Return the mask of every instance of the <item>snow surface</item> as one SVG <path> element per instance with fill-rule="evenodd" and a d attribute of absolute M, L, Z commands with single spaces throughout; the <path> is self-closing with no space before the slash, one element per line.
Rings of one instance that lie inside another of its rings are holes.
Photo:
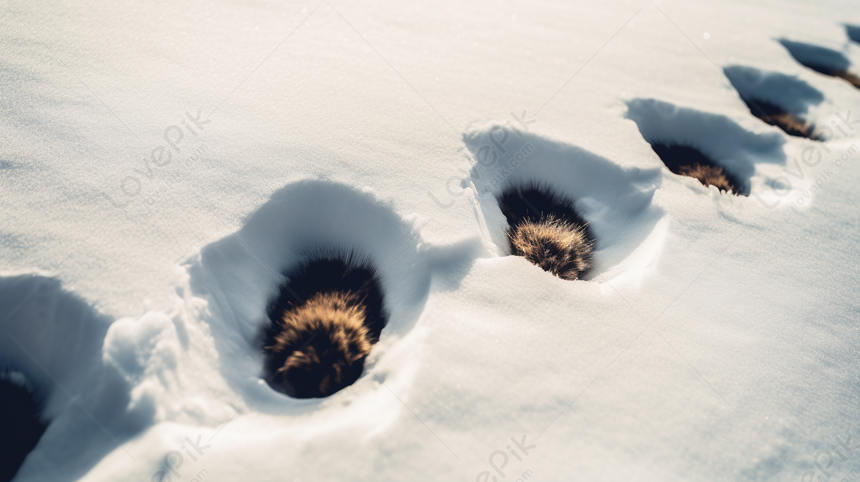
<path fill-rule="evenodd" d="M 316 480 L 855 480 L 860 469 L 860 448 L 846 450 L 860 439 L 858 215 L 860 90 L 799 64 L 814 61 L 860 73 L 860 45 L 849 41 L 846 25 L 860 23 L 860 6 L 847 1 L 603 2 L 352 2 L 348 5 L 253 2 L 11 2 L 0 13 L 0 270 L 0 359 L 45 397 L 49 428 L 21 468 L 15 481 Z M 357 383 L 324 400 L 292 400 L 265 385 L 253 337 L 283 271 L 316 249 L 351 249 L 366 253 L 378 267 L 391 319 Z M 597 235 L 596 270 L 587 281 L 565 282 L 506 252 L 503 217 L 494 198 L 505 186 L 526 182 L 544 182 L 573 199 Z M 732 196 L 668 171 L 646 141 L 692 144 L 749 183 L 750 196 Z M 788 136 L 751 115 L 737 88 L 801 114 L 825 133 L 826 143 Z"/>

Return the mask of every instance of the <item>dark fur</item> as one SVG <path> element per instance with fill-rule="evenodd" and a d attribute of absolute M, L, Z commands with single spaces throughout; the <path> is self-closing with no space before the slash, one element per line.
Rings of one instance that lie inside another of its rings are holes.
<path fill-rule="evenodd" d="M 279 331 L 275 336 L 274 344 L 266 347 L 278 361 L 283 357 L 275 376 L 289 395 L 299 398 L 327 396 L 352 383 L 360 376 L 364 360 L 369 354 L 372 346 L 365 322 L 365 309 L 356 295 L 348 292 L 317 293 L 304 304 L 284 311 L 283 317 L 277 324 Z"/>
<path fill-rule="evenodd" d="M 817 140 L 822 140 L 814 134 L 814 126 L 805 122 L 801 119 L 793 114 L 771 103 L 757 99 L 751 99 L 742 96 L 742 98 L 747 105 L 753 115 L 770 125 L 776 126 L 780 128 L 789 135 Z"/>
<path fill-rule="evenodd" d="M 509 232 L 509 242 L 512 254 L 522 256 L 534 264 L 551 273 L 563 279 L 570 280 L 575 280 L 591 268 L 591 262 L 593 243 L 585 237 L 585 225 L 574 225 L 567 221 L 559 221 L 551 215 L 537 222 L 529 220 L 519 224 L 516 229 Z"/>
<path fill-rule="evenodd" d="M 737 194 L 736 188 L 728 179 L 725 172 L 721 167 L 709 166 L 703 166 L 697 163 L 693 165 L 684 165 L 680 166 L 680 174 L 687 176 L 692 177 L 698 180 L 705 186 L 715 186 L 723 192 L 731 192 Z"/>
<path fill-rule="evenodd" d="M 351 256 L 333 256 L 314 259 L 304 263 L 287 274 L 288 281 L 281 285 L 277 297 L 271 302 L 267 311 L 271 322 L 264 335 L 264 345 L 266 350 L 265 377 L 273 388 L 296 398 L 326 397 L 355 382 L 361 374 L 364 362 L 372 344 L 376 343 L 386 322 L 379 280 L 373 268 Z"/>
<path fill-rule="evenodd" d="M 831 67 L 823 66 L 816 64 L 810 64 L 804 63 L 805 66 L 822 74 L 835 77 L 841 78 L 849 82 L 856 88 L 860 89 L 860 77 L 846 69 L 835 68 Z"/>
<path fill-rule="evenodd" d="M 689 146 L 652 143 L 652 147 L 664 163 L 673 173 L 696 178 L 705 186 L 716 185 L 719 189 L 741 195 L 747 195 L 744 182 L 738 177 L 709 158 L 696 148 Z"/>
<path fill-rule="evenodd" d="M 39 396 L 28 388 L 20 385 L 7 378 L 7 374 L 0 370 L 0 452 L 0 481 L 8 481 L 12 479 L 28 454 L 36 445 L 47 428 L 47 424 L 42 418 L 41 413 L 44 408 Z"/>
<path fill-rule="evenodd" d="M 593 251 L 595 242 L 587 223 L 577 211 L 572 201 L 563 197 L 549 187 L 534 184 L 521 187 L 511 187 L 504 191 L 499 199 L 499 205 L 508 222 L 507 235 L 511 254 L 521 256 L 545 270 L 564 279 L 573 280 L 581 278 L 590 271 Z"/>
<path fill-rule="evenodd" d="M 842 78 L 850 83 L 856 88 L 860 89 L 860 77 L 853 73 L 846 70 L 835 70 L 833 73 L 834 76 Z"/>

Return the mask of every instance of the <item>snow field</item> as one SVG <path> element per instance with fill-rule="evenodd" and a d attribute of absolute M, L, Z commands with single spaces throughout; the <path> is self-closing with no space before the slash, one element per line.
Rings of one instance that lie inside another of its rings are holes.
<path fill-rule="evenodd" d="M 17 480 L 150 480 L 159 474 L 211 480 L 438 480 L 490 478 L 507 453 L 506 479 L 567 480 L 572 476 L 600 480 L 783 480 L 815 471 L 814 455 L 857 431 L 856 167 L 854 119 L 860 111 L 856 88 L 803 66 L 824 46 L 856 66 L 860 52 L 844 35 L 851 9 L 775 3 L 640 7 L 625 4 L 557 6 L 537 2 L 513 15 L 496 6 L 357 6 L 269 12 L 258 6 L 225 5 L 199 22 L 199 4 L 127 11 L 104 4 L 83 12 L 67 5 L 20 15 L 73 70 L 64 70 L 11 16 L 2 18 L 16 49 L 4 55 L 4 86 L 14 86 L 0 130 L 9 141 L 3 149 L 3 259 L 11 272 L 0 281 L 3 326 L 32 356 L 7 335 L 0 351 L 44 396 L 50 427 L 22 467 Z M 255 338 L 284 271 L 319 249 L 359 250 L 379 269 L 390 319 L 359 382 L 324 400 L 293 400 L 265 386 Z M 587 282 L 565 282 L 508 253 L 497 197 L 507 186 L 544 182 L 575 202 L 597 237 L 596 270 Z M 185 153 L 207 146 L 199 163 L 166 165 L 175 183 L 158 176 L 118 214 L 100 192 L 122 195 L 120 184 L 163 139 L 164 128 L 232 90 L 260 60 L 244 62 L 245 52 L 267 52 L 309 13 L 308 23 L 227 101 Z M 692 145 L 746 181 L 749 197 L 728 195 L 665 169 L 648 142 Z M 791 137 L 751 116 L 740 89 L 804 114 L 806 120 L 834 133 L 826 143 Z M 624 29 L 547 106 L 526 132 L 507 113 L 543 103 L 631 17 Z M 135 140 L 82 89 L 66 90 L 76 71 L 144 140 Z M 520 461 L 506 447 L 524 435 L 537 446 Z M 339 16 L 347 17 L 401 76 L 368 49 Z M 851 464 L 837 458 L 829 469 L 844 477 Z M 80 245 L 60 271 L 51 263 Z M 32 97 L 56 108 L 41 112 L 30 108 Z M 205 45 L 199 33 L 228 32 Z M 151 30 L 161 14 L 175 23 Z M 100 30 L 115 42 L 97 40 L 88 30 Z M 87 14 L 98 28 L 78 28 Z M 78 160 L 55 169 L 57 158 Z M 492 34 L 504 19 L 506 36 Z M 237 78 L 217 75 L 235 66 Z M 146 67 L 150 82 L 137 84 Z M 828 53 L 831 68 L 843 61 Z"/>

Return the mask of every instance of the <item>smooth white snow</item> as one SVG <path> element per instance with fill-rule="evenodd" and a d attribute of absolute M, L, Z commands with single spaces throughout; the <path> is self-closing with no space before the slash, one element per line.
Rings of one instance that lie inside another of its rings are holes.
<path fill-rule="evenodd" d="M 860 74 L 860 45 L 848 41 L 844 23 L 858 23 L 860 8 L 849 2 L 634 2 L 402 3 L 365 0 L 346 5 L 218 2 L 11 2 L 0 12 L 0 357 L 45 394 L 52 422 L 15 481 L 76 480 L 338 480 L 820 480 L 855 480 L 860 452 L 839 448 L 860 439 L 858 208 L 860 89 L 797 63 L 814 45 L 836 50 Z M 253 348 L 256 330 L 283 271 L 314 249 L 358 249 L 377 263 L 391 319 L 357 383 L 324 400 L 295 400 L 274 391 L 260 378 L 262 355 Z M 546 183 L 573 198 L 598 237 L 597 268 L 588 281 L 565 282 L 506 252 L 504 222 L 494 197 L 508 184 L 533 181 Z M 728 195 L 668 171 L 649 145 L 649 139 L 693 143 L 750 181 L 750 197 Z M 791 137 L 753 117 L 727 77 L 786 107 L 806 106 L 805 118 L 830 131 L 826 143 Z M 505 162 L 529 144 L 528 155 L 509 172 Z"/>

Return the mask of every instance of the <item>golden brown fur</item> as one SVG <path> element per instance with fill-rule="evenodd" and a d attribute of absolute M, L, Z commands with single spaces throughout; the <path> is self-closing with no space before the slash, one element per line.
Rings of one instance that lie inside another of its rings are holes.
<path fill-rule="evenodd" d="M 792 135 L 799 135 L 808 138 L 815 139 L 814 131 L 814 127 L 807 124 L 790 113 L 780 113 L 776 114 L 759 116 L 766 123 L 780 127 L 784 131 Z"/>
<path fill-rule="evenodd" d="M 713 185 L 722 191 L 732 192 L 737 194 L 738 190 L 727 177 L 721 167 L 696 164 L 690 165 L 683 165 L 679 166 L 680 174 L 695 178 L 701 182 L 705 186 Z"/>
<path fill-rule="evenodd" d="M 277 370 L 276 375 L 289 395 L 303 398 L 327 396 L 354 382 L 360 375 L 364 360 L 371 351 L 371 337 L 365 322 L 365 308 L 358 296 L 349 292 L 333 291 L 314 295 L 303 304 L 285 310 L 273 345 L 265 347 L 274 353 L 286 355 L 285 361 Z"/>
<path fill-rule="evenodd" d="M 593 249 L 593 243 L 587 237 L 584 226 L 577 225 L 567 221 L 558 219 L 551 215 L 536 221 L 526 220 L 509 231 L 509 241 L 512 254 L 523 256 L 529 261 L 563 279 L 570 280 L 575 280 L 591 268 L 591 256 Z"/>
<path fill-rule="evenodd" d="M 855 88 L 860 88 L 860 77 L 846 70 L 838 70 L 834 71 L 834 75 L 842 78 L 846 80 L 852 84 Z"/>

